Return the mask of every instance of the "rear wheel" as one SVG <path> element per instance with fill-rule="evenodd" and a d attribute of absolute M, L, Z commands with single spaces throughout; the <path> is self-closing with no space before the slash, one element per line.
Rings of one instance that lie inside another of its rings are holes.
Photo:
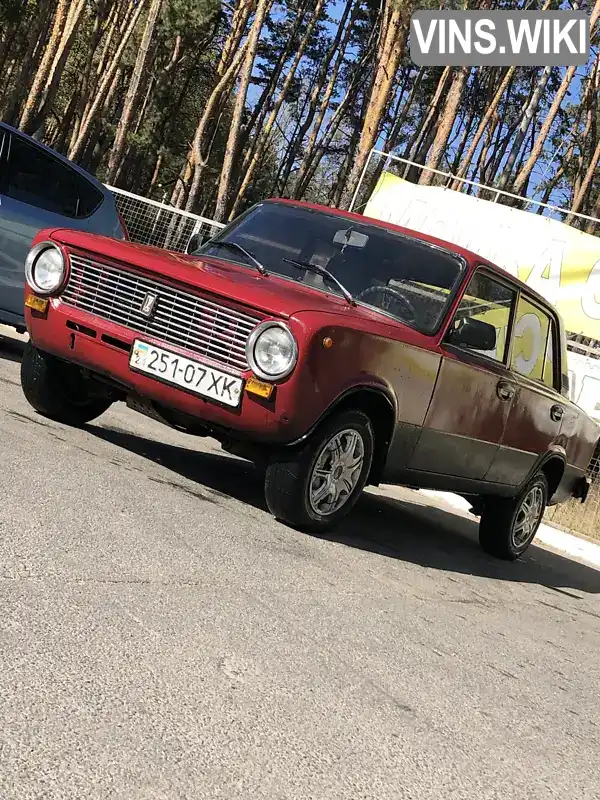
<path fill-rule="evenodd" d="M 290 451 L 284 450 L 274 455 L 267 467 L 265 479 L 265 496 L 269 510 L 278 519 L 300 529 L 317 532 L 331 529 L 347 515 L 356 502 L 367 480 L 371 466 L 374 448 L 374 435 L 370 420 L 364 413 L 356 410 L 349 410 L 336 415 L 326 422 L 300 447 Z"/>
<path fill-rule="evenodd" d="M 514 561 L 527 550 L 537 534 L 548 500 L 548 481 L 541 471 L 531 480 L 517 497 L 496 499 L 487 503 L 482 513 L 479 528 L 479 540 L 482 547 L 487 553 L 504 560 Z"/>
<path fill-rule="evenodd" d="M 55 421 L 74 426 L 79 426 L 91 421 L 106 411 L 112 404 L 112 399 L 94 394 L 90 382 L 85 380 L 80 369 L 74 365 L 69 364 L 39 350 L 30 341 L 26 344 L 21 363 L 21 384 L 25 397 L 31 406 L 40 414 Z"/>

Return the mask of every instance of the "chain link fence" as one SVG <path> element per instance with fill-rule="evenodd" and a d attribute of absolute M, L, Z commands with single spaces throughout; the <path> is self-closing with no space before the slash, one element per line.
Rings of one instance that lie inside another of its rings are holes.
<path fill-rule="evenodd" d="M 123 219 L 131 241 L 179 252 L 185 252 L 191 237 L 197 233 L 210 238 L 225 226 L 215 221 L 173 207 L 163 203 L 130 193 L 108 185 L 115 197 L 117 208 Z"/>

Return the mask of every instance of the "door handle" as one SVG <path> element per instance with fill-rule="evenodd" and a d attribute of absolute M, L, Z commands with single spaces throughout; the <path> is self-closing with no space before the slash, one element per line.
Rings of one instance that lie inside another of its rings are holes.
<path fill-rule="evenodd" d="M 550 411 L 550 415 L 552 420 L 557 422 L 561 420 L 564 414 L 564 410 L 562 406 L 558 405 L 553 405 Z"/>
<path fill-rule="evenodd" d="M 513 386 L 509 383 L 504 381 L 500 381 L 497 385 L 497 394 L 500 399 L 506 401 L 511 400 L 515 394 L 515 390 Z"/>

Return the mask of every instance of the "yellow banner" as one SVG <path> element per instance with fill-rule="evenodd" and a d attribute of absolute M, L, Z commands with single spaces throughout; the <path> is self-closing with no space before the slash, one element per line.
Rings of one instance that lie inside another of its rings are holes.
<path fill-rule="evenodd" d="M 600 340 L 600 238 L 579 231 L 558 221 L 532 213 L 494 203 L 441 187 L 419 186 L 384 171 L 364 211 L 364 215 L 390 222 L 455 243 L 486 258 L 522 280 L 553 304 L 563 317 L 567 331 Z"/>

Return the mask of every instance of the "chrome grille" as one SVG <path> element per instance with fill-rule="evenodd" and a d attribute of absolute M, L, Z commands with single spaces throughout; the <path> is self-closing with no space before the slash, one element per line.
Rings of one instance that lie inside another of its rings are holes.
<path fill-rule="evenodd" d="M 83 257 L 70 255 L 71 272 L 68 284 L 60 298 L 64 303 L 126 327 L 140 334 L 147 334 L 239 370 L 248 369 L 244 346 L 249 334 L 261 320 L 259 316 L 243 313 L 194 294 L 174 288 L 164 283 Z M 148 293 L 157 297 L 152 316 L 148 320 L 141 311 Z"/>

